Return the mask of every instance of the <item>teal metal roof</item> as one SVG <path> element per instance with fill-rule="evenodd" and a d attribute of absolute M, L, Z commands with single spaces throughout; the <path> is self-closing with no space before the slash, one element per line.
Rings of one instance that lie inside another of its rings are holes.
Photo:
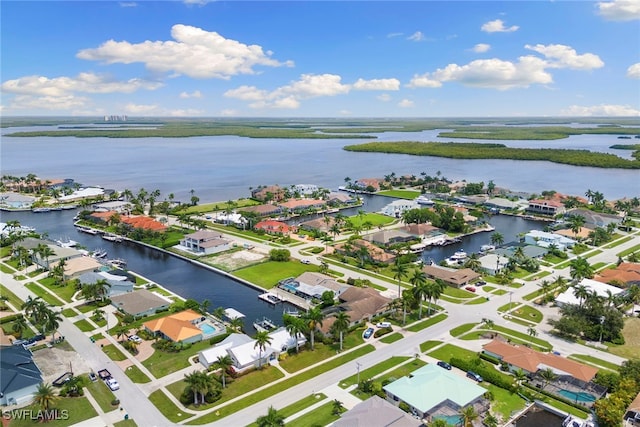
<path fill-rule="evenodd" d="M 434 364 L 429 364 L 413 372 L 411 378 L 404 377 L 384 387 L 384 390 L 396 396 L 403 401 L 424 413 L 429 411 L 448 399 L 462 408 L 485 393 L 486 389 L 467 379 L 459 376 Z"/>

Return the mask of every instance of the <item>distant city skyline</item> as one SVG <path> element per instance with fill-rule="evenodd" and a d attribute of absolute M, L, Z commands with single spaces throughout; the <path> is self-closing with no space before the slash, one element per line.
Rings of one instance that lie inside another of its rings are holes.
<path fill-rule="evenodd" d="M 108 116 L 149 117 L 515 117 L 538 116 L 640 116 L 640 0 L 586 1 L 422 1 L 400 2 L 374 1 L 263 2 L 189 0 L 181 1 L 39 1 L 2 1 L 1 115 L 6 116 Z"/>

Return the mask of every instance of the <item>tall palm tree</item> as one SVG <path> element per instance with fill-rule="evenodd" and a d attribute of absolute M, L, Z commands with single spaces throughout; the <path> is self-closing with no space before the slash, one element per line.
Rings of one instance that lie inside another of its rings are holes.
<path fill-rule="evenodd" d="M 322 326 L 322 323 L 324 319 L 324 315 L 321 310 L 317 307 L 313 307 L 306 312 L 303 316 L 307 325 L 310 334 L 311 342 L 311 349 L 314 350 L 314 341 L 315 331 L 318 326 Z"/>
<path fill-rule="evenodd" d="M 52 331 L 52 340 L 55 340 L 55 335 L 63 319 L 59 312 L 54 311 L 50 309 L 46 310 L 44 319 L 43 330 Z"/>
<path fill-rule="evenodd" d="M 259 427 L 277 427 L 284 426 L 284 418 L 273 406 L 269 406 L 267 414 L 257 418 L 256 423 Z"/>
<path fill-rule="evenodd" d="M 530 336 L 532 337 L 536 337 L 538 334 L 537 330 L 533 327 L 529 327 L 527 331 Z"/>
<path fill-rule="evenodd" d="M 54 255 L 55 255 L 55 253 L 48 245 L 44 244 L 38 244 L 34 251 L 34 252 L 38 258 L 39 257 L 43 262 L 44 260 L 46 264 L 46 268 L 49 269 L 49 258 Z"/>
<path fill-rule="evenodd" d="M 255 341 L 254 348 L 259 348 L 259 363 L 258 368 L 260 369 L 262 366 L 262 354 L 266 347 L 272 343 L 272 339 L 267 331 L 258 331 L 254 337 Z"/>
<path fill-rule="evenodd" d="M 503 244 L 504 242 L 504 237 L 502 233 L 495 231 L 497 232 L 492 233 L 491 238 L 491 243 L 496 246 L 499 246 Z"/>
<path fill-rule="evenodd" d="M 552 382 L 557 378 L 557 376 L 551 368 L 548 368 L 539 373 L 539 375 L 543 381 L 543 384 L 541 390 L 544 390 L 545 387 Z"/>
<path fill-rule="evenodd" d="M 18 338 L 22 338 L 22 336 L 23 332 L 29 328 L 29 327 L 26 320 L 24 316 L 19 316 L 14 322 L 12 325 L 12 332 L 16 333 L 18 336 Z"/>
<path fill-rule="evenodd" d="M 300 352 L 299 351 L 299 341 L 298 336 L 306 330 L 306 323 L 302 318 L 293 316 L 289 316 L 285 315 L 284 324 L 285 322 L 285 327 L 288 333 L 295 339 L 296 345 L 296 353 Z"/>
<path fill-rule="evenodd" d="M 482 269 L 482 264 L 477 253 L 472 253 L 469 257 L 464 264 L 464 267 L 472 270 L 478 272 Z"/>
<path fill-rule="evenodd" d="M 106 279 L 99 279 L 94 283 L 96 297 L 100 297 L 101 301 L 105 301 L 104 300 L 108 294 L 109 289 L 112 285 L 108 283 Z"/>
<path fill-rule="evenodd" d="M 56 394 L 54 388 L 49 384 L 42 383 L 42 384 L 38 386 L 37 390 L 34 396 L 34 402 L 39 405 L 42 411 L 45 422 L 49 422 L 48 418 L 52 405 L 60 398 Z"/>
<path fill-rule="evenodd" d="M 217 364 L 220 369 L 220 373 L 222 381 L 222 384 L 223 388 L 226 388 L 226 373 L 233 365 L 233 361 L 229 355 L 222 355 L 217 357 Z"/>
<path fill-rule="evenodd" d="M 465 427 L 471 427 L 473 426 L 473 422 L 479 417 L 478 413 L 476 412 L 473 406 L 465 406 L 467 407 L 463 407 L 460 411 L 460 415 L 462 419 L 463 425 Z"/>
<path fill-rule="evenodd" d="M 519 368 L 517 370 L 513 372 L 516 384 L 517 384 L 519 388 L 521 386 L 523 382 L 527 380 L 527 375 L 524 370 L 523 370 Z"/>
<path fill-rule="evenodd" d="M 574 286 L 574 290 L 573 295 L 577 298 L 579 299 L 579 307 L 582 307 L 583 303 L 588 296 L 589 296 L 589 292 L 588 288 L 584 285 L 579 284 Z"/>
<path fill-rule="evenodd" d="M 350 316 L 345 312 L 341 311 L 335 314 L 335 320 L 333 326 L 334 330 L 339 333 L 339 337 L 340 351 L 344 350 L 343 349 L 343 338 L 344 332 L 348 330 L 350 322 Z"/>
<path fill-rule="evenodd" d="M 568 217 L 569 221 L 568 222 L 571 230 L 574 234 L 574 238 L 577 239 L 577 236 L 580 232 L 586 221 L 585 217 L 581 215 L 572 215 Z"/>
<path fill-rule="evenodd" d="M 229 326 L 233 331 L 237 332 L 241 332 L 243 327 L 244 323 L 242 319 L 238 317 L 235 317 L 229 321 Z"/>
<path fill-rule="evenodd" d="M 426 275 L 423 270 L 415 270 L 414 273 L 410 279 L 410 283 L 413 285 L 412 292 L 415 298 L 419 304 L 419 318 L 421 319 L 422 315 L 423 301 L 428 296 L 430 304 L 431 296 L 430 289 L 427 284 L 427 280 Z"/>
<path fill-rule="evenodd" d="M 198 405 L 199 401 L 198 400 L 198 395 L 202 393 L 204 388 L 203 379 L 199 371 L 195 371 L 184 375 L 184 380 L 187 385 L 187 388 L 193 393 L 194 399 L 194 405 Z"/>
<path fill-rule="evenodd" d="M 448 285 L 441 279 L 437 279 L 433 282 L 429 282 L 429 286 L 431 289 L 430 293 L 433 301 L 433 304 L 437 305 L 438 300 L 447 287 Z M 431 306 L 429 305 L 428 309 L 431 310 Z M 429 314 L 430 316 L 430 310 Z"/>
<path fill-rule="evenodd" d="M 585 278 L 592 278 L 594 274 L 593 268 L 586 259 L 581 257 L 578 257 L 570 261 L 570 275 L 575 284 L 579 282 Z"/>

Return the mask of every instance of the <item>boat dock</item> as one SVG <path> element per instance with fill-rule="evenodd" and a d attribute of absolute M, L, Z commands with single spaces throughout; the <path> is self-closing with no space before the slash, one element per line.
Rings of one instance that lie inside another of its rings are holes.
<path fill-rule="evenodd" d="M 267 292 L 262 294 L 258 295 L 258 298 L 269 303 L 274 305 L 285 301 L 285 299 L 278 295 L 270 292 Z"/>
<path fill-rule="evenodd" d="M 269 319 L 265 317 L 261 319 L 256 320 L 253 324 L 254 328 L 259 332 L 265 332 L 263 331 L 269 332 L 273 330 L 277 329 L 277 325 L 272 321 Z"/>

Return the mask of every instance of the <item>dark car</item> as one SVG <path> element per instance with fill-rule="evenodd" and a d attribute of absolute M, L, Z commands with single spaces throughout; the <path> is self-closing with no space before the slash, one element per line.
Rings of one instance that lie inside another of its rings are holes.
<path fill-rule="evenodd" d="M 366 339 L 370 338 L 373 334 L 374 333 L 374 329 L 372 328 L 367 328 L 363 334 L 363 338 Z"/>
<path fill-rule="evenodd" d="M 97 376 L 94 372 L 90 372 L 89 375 L 89 379 L 93 382 L 97 381 Z"/>
<path fill-rule="evenodd" d="M 438 360 L 437 365 L 445 369 L 450 370 L 452 369 L 451 365 L 448 363 L 444 361 L 439 361 Z"/>
<path fill-rule="evenodd" d="M 467 377 L 472 379 L 478 382 L 483 382 L 483 378 L 478 374 L 472 371 L 468 371 L 466 375 Z"/>

